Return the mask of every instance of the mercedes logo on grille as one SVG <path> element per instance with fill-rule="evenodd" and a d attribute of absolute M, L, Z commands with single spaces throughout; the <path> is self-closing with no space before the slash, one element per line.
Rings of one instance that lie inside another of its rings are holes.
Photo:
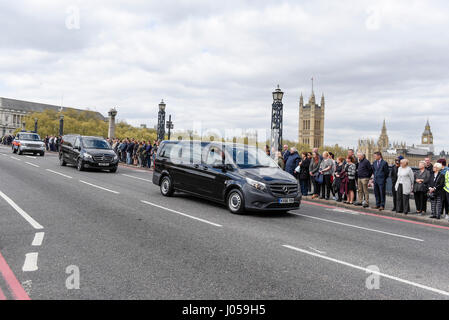
<path fill-rule="evenodd" d="M 282 189 L 285 194 L 288 194 L 288 187 L 286 186 L 285 185 Z"/>

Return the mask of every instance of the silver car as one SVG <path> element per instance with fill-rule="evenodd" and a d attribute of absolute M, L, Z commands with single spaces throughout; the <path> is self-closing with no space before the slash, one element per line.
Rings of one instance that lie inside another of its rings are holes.
<path fill-rule="evenodd" d="M 25 132 L 21 132 L 16 135 L 16 137 L 13 141 L 12 146 L 12 152 L 20 155 L 24 153 L 28 153 L 39 154 L 42 156 L 44 156 L 46 148 L 44 143 L 41 140 L 39 135 L 35 133 Z"/>

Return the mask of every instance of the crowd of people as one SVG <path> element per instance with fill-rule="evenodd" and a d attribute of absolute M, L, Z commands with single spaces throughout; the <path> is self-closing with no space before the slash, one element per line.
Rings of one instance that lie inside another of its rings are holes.
<path fill-rule="evenodd" d="M 14 140 L 14 136 L 9 134 L 7 135 L 5 135 L 1 137 L 0 142 L 1 144 L 6 145 L 11 145 L 13 140 Z"/>
<path fill-rule="evenodd" d="M 419 169 L 414 172 L 409 165 L 409 161 L 400 156 L 395 159 L 395 163 L 391 168 L 383 158 L 381 152 L 374 152 L 374 162 L 370 162 L 363 153 L 359 152 L 355 155 L 354 150 L 349 149 L 346 157 L 335 157 L 333 153 L 324 151 L 321 155 L 316 148 L 311 152 L 303 152 L 299 154 L 296 148 L 284 145 L 282 151 L 272 152 L 266 146 L 266 153 L 278 162 L 280 167 L 297 178 L 299 182 L 301 193 L 314 199 L 330 200 L 332 195 L 333 200 L 368 208 L 370 203 L 370 187 L 374 188 L 375 204 L 372 208 L 382 211 L 386 206 L 386 195 L 387 179 L 391 178 L 392 186 L 393 206 L 392 211 L 406 214 L 410 214 L 410 197 L 413 193 L 416 207 L 416 213 L 420 215 L 426 215 L 428 201 L 431 205 L 431 218 L 439 219 L 444 215 L 449 221 L 449 170 L 445 159 L 440 159 L 433 165 L 429 157 L 419 163 Z"/>
<path fill-rule="evenodd" d="M 127 138 L 122 140 L 118 139 L 107 139 L 111 146 L 118 156 L 121 162 L 130 165 L 135 165 L 135 166 L 151 168 L 155 158 L 159 144 L 159 141 L 154 141 L 153 143 L 149 140 L 147 141 Z"/>

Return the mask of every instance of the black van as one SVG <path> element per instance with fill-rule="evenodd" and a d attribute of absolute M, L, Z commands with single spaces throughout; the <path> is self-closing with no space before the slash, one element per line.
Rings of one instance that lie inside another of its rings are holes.
<path fill-rule="evenodd" d="M 76 165 L 78 170 L 82 171 L 86 168 L 105 169 L 115 173 L 117 170 L 119 161 L 118 157 L 109 144 L 104 138 L 98 137 L 75 135 L 64 135 L 62 139 L 59 155 L 60 166 L 64 166 L 68 164 Z"/>
<path fill-rule="evenodd" d="M 175 191 L 180 191 L 225 204 L 232 213 L 242 213 L 246 210 L 251 211 L 288 211 L 300 208 L 301 198 L 297 179 L 283 170 L 269 157 L 261 150 L 247 145 L 231 143 L 221 143 L 194 141 L 163 141 L 159 147 L 155 161 L 155 168 L 153 176 L 153 183 L 159 186 L 163 196 L 172 196 Z"/>

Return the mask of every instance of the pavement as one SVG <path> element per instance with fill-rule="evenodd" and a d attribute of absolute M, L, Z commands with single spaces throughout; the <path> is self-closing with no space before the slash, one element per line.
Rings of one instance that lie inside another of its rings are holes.
<path fill-rule="evenodd" d="M 255 213 L 234 216 L 222 205 L 181 194 L 168 198 L 162 196 L 158 187 L 151 183 L 152 171 L 120 166 L 117 173 L 90 171 L 79 172 L 73 167 L 60 167 L 56 155 L 47 153 L 45 157 L 14 156 L 9 148 L 0 147 L 0 299 L 105 299 L 368 299 L 449 299 L 449 280 L 445 271 L 449 262 L 449 227 L 415 220 L 376 214 L 357 207 L 343 208 L 329 202 L 305 201 L 300 209 L 286 214 L 272 213 Z"/>

